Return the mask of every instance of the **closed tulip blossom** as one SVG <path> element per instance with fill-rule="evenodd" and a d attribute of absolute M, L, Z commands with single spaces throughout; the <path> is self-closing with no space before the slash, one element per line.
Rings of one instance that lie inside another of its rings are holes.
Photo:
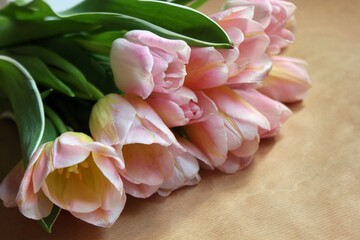
<path fill-rule="evenodd" d="M 217 112 L 216 106 L 211 99 L 206 96 L 203 92 L 199 91 L 194 92 L 189 89 L 185 87 L 181 87 L 178 91 L 170 93 L 153 93 L 147 100 L 147 101 L 159 115 L 164 122 L 168 127 L 175 127 L 182 126 L 193 123 L 205 120 L 210 115 Z"/>
<path fill-rule="evenodd" d="M 185 66 L 188 63 L 190 55 L 190 48 L 183 40 L 171 40 L 160 37 L 148 31 L 134 30 L 126 33 L 123 38 L 115 40 L 112 47 L 110 57 L 110 61 L 116 84 L 123 92 L 136 95 L 145 99 L 153 92 L 170 92 L 179 89 L 183 84 L 186 73 Z"/>
<path fill-rule="evenodd" d="M 273 63 L 273 67 L 269 75 L 258 89 L 262 93 L 267 96 L 275 100 L 286 103 L 290 103 L 303 100 L 305 97 L 309 88 L 311 87 L 311 80 L 306 68 L 306 63 L 302 60 L 293 58 L 277 56 L 272 56 Z"/>
<path fill-rule="evenodd" d="M 196 185 L 201 179 L 199 173 L 198 175 L 199 169 L 199 165 L 198 161 L 194 156 L 187 152 L 175 157 L 175 162 L 173 174 L 168 178 L 164 182 L 160 187 L 158 191 L 157 191 L 159 195 L 163 196 L 167 196 L 173 191 L 182 187 L 187 186 Z"/>
<path fill-rule="evenodd" d="M 229 69 L 225 59 L 218 50 L 212 47 L 207 47 L 199 48 L 193 47 L 191 51 L 189 62 L 186 66 L 187 75 L 185 79 L 184 86 L 192 90 L 199 90 L 211 88 L 223 85 L 227 81 L 229 74 Z"/>
<path fill-rule="evenodd" d="M 251 6 L 242 6 L 228 9 L 224 11 L 215 14 L 211 16 L 228 34 L 235 45 L 233 49 L 223 49 L 219 51 L 225 59 L 229 69 L 229 78 L 226 84 L 231 86 L 238 87 L 248 84 L 254 85 L 261 83 L 271 69 L 271 61 L 265 52 L 269 45 L 269 38 L 265 33 L 263 26 L 254 20 L 254 8 Z"/>
<path fill-rule="evenodd" d="M 123 209 L 126 199 L 122 181 L 118 173 L 118 169 L 124 168 L 124 163 L 118 157 L 114 149 L 94 141 L 88 136 L 81 133 L 65 132 L 53 142 L 49 142 L 42 145 L 33 155 L 27 168 L 19 189 L 16 199 L 17 204 L 22 214 L 29 218 L 36 219 L 40 219 L 48 216 L 54 204 L 63 209 L 67 210 L 76 217 L 87 222 L 98 226 L 109 227 L 116 221 Z"/>
<path fill-rule="evenodd" d="M 283 123 L 290 117 L 292 113 L 290 109 L 283 104 L 268 97 L 262 94 L 254 89 L 248 89 L 244 90 L 240 89 L 235 89 L 234 91 L 245 100 L 258 111 L 268 120 L 270 125 L 270 129 L 259 128 L 259 132 L 260 138 L 265 138 L 272 137 L 278 134 Z"/>
<path fill-rule="evenodd" d="M 246 167 L 251 161 L 254 154 L 258 150 L 259 138 L 258 128 L 269 130 L 270 128 L 269 121 L 261 113 L 242 97 L 230 88 L 224 86 L 203 91 L 209 98 L 213 100 L 218 108 L 218 113 L 211 116 L 205 121 L 188 125 L 183 128 L 191 145 L 187 146 L 195 156 L 201 160 L 211 168 L 217 168 L 228 173 L 232 173 Z M 201 154 L 198 153 L 200 150 Z"/>
<path fill-rule="evenodd" d="M 117 150 L 118 154 L 125 162 L 125 169 L 121 170 L 120 173 L 123 179 L 126 192 L 131 195 L 144 198 L 149 196 L 156 192 L 168 177 L 172 176 L 174 169 L 174 158 L 179 154 L 183 152 L 183 148 L 179 144 L 173 134 L 151 107 L 142 99 L 138 97 L 127 95 L 122 97 L 121 95 L 111 94 L 104 97 L 97 102 L 93 108 L 90 119 L 90 129 L 95 139 L 107 145 L 113 146 Z"/>
<path fill-rule="evenodd" d="M 254 15 L 253 19 L 261 24 L 270 39 L 270 43 L 267 49 L 267 53 L 273 55 L 279 54 L 282 48 L 287 47 L 290 43 L 294 42 L 294 36 L 292 30 L 293 25 L 294 21 L 294 14 L 296 7 L 293 3 L 283 0 L 228 0 L 225 8 L 230 8 L 242 6 L 250 6 L 254 7 Z"/>

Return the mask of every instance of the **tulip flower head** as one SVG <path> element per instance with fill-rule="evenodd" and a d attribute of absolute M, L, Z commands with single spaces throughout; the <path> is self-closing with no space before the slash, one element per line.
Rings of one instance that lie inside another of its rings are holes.
<path fill-rule="evenodd" d="M 114 149 L 94 141 L 89 137 L 83 133 L 65 132 L 53 142 L 49 142 L 42 145 L 33 155 L 27 168 L 16 199 L 18 205 L 21 212 L 26 216 L 33 219 L 40 219 L 49 215 L 54 203 L 61 208 L 69 211 L 74 216 L 94 225 L 105 227 L 111 226 L 119 216 L 124 206 L 126 199 L 125 193 L 121 179 L 118 173 L 118 169 L 124 168 L 124 163 L 118 157 Z"/>
<path fill-rule="evenodd" d="M 175 91 L 183 85 L 186 73 L 185 66 L 188 63 L 190 55 L 190 48 L 183 40 L 171 40 L 160 37 L 148 31 L 134 30 L 125 34 L 123 38 L 118 39 L 114 41 L 111 51 L 110 61 L 116 84 L 123 92 L 139 96 L 144 99 L 148 97 L 153 91 L 158 92 L 168 92 Z"/>

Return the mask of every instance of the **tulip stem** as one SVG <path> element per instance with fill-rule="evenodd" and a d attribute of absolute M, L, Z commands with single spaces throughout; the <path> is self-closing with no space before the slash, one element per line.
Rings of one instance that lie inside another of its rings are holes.
<path fill-rule="evenodd" d="M 60 134 L 61 134 L 68 131 L 68 127 L 66 127 L 66 126 L 62 120 L 54 110 L 53 110 L 49 107 L 45 105 L 44 104 L 44 109 L 45 113 L 54 125 L 59 133 Z"/>

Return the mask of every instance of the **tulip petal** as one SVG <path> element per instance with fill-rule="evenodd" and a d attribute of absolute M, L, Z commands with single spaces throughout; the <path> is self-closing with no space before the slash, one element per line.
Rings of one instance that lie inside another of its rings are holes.
<path fill-rule="evenodd" d="M 203 152 L 212 164 L 214 166 L 220 165 L 225 161 L 226 157 L 227 150 L 226 139 L 226 135 L 224 123 L 222 119 L 217 115 L 211 115 L 206 121 L 185 126 L 184 128 L 188 137 L 189 137 L 191 143 L 195 145 L 202 152 Z"/>
<path fill-rule="evenodd" d="M 228 157 L 225 163 L 220 166 L 216 167 L 220 170 L 226 173 L 231 174 L 236 172 L 245 168 L 252 162 L 253 158 L 253 156 L 243 157 L 238 157 L 229 152 Z"/>
<path fill-rule="evenodd" d="M 257 152 L 259 145 L 259 137 L 254 138 L 256 139 L 251 140 L 247 140 L 243 141 L 241 145 L 236 149 L 232 150 L 231 153 L 236 156 L 241 158 L 248 157 L 253 155 Z"/>
<path fill-rule="evenodd" d="M 107 145 L 124 145 L 129 131 L 133 123 L 136 116 L 136 111 L 129 102 L 119 95 L 115 94 L 109 94 L 99 100 L 94 106 L 91 113 L 90 120 L 89 124 L 91 133 L 95 140 Z"/>
<path fill-rule="evenodd" d="M 259 129 L 259 131 L 261 138 L 270 137 L 276 135 L 279 131 L 282 124 L 289 118 L 291 114 L 291 110 L 280 102 L 275 101 L 253 89 L 249 89 L 245 90 L 235 90 L 235 92 L 241 96 L 259 111 L 263 115 L 267 118 L 270 124 L 270 130 Z"/>
<path fill-rule="evenodd" d="M 151 185 L 136 183 L 136 184 L 130 181 L 125 178 L 123 178 L 124 187 L 127 194 L 128 194 L 134 197 L 141 198 L 147 198 L 154 194 L 159 188 L 160 187 L 160 183 L 159 185 Z"/>
<path fill-rule="evenodd" d="M 122 182 L 120 176 L 116 167 L 117 164 L 114 164 L 114 158 L 104 156 L 96 153 L 92 153 L 92 156 L 94 161 L 96 165 L 104 175 L 115 187 L 119 192 L 122 188 Z M 124 167 L 124 164 L 121 160 L 121 162 Z"/>
<path fill-rule="evenodd" d="M 128 175 L 137 182 L 149 185 L 157 185 L 162 184 L 165 178 L 170 177 L 173 171 L 174 163 L 172 154 L 164 147 L 158 144 L 145 145 L 143 144 L 128 144 L 124 146 L 122 150 L 125 162 L 126 169 L 125 170 Z"/>
<path fill-rule="evenodd" d="M 225 62 L 225 60 L 222 56 L 216 49 L 211 47 L 205 48 L 193 48 L 191 54 L 190 58 L 189 63 L 186 68 L 187 74 L 184 85 L 192 90 L 198 90 L 210 88 L 223 85 L 226 81 L 228 77 L 229 70 Z"/>
<path fill-rule="evenodd" d="M 2 200 L 5 207 L 16 207 L 16 197 L 25 171 L 24 166 L 22 161 L 21 161 L 17 163 L 17 164 L 8 174 L 3 180 L 0 184 L 0 199 Z"/>
<path fill-rule="evenodd" d="M 79 163 L 85 160 L 89 156 L 90 152 L 87 148 L 78 147 L 82 145 L 94 141 L 90 137 L 82 133 L 68 132 L 64 132 L 60 137 L 56 139 L 53 145 L 52 156 L 53 163 L 53 167 L 56 169 L 68 167 Z"/>
<path fill-rule="evenodd" d="M 41 191 L 35 193 L 32 185 L 32 181 L 33 167 L 31 166 L 26 170 L 22 181 L 20 185 L 19 191 L 16 197 L 16 202 L 18 206 L 21 213 L 28 218 L 34 219 L 38 220 L 48 216 L 50 214 L 53 204 Z"/>
<path fill-rule="evenodd" d="M 88 213 L 84 213 L 70 212 L 73 216 L 93 225 L 101 227 L 105 227 L 107 228 L 112 226 L 119 217 L 122 211 L 125 204 L 125 200 L 124 202 L 119 203 L 119 207 L 114 209 L 109 210 L 105 210 L 100 208 L 92 212 Z"/>
<path fill-rule="evenodd" d="M 127 93 L 132 94 L 139 96 L 143 98 L 147 98 L 151 93 L 154 88 L 154 84 L 153 79 L 151 72 L 154 64 L 152 56 L 148 47 L 132 43 L 125 39 L 120 38 L 114 41 L 111 51 L 110 58 L 111 67 L 113 71 L 116 85 L 123 91 Z"/>
<path fill-rule="evenodd" d="M 243 121 L 255 124 L 265 129 L 269 129 L 270 127 L 268 120 L 260 113 L 240 96 L 234 92 L 234 91 L 227 87 L 223 86 L 224 87 L 220 87 L 204 91 L 206 95 L 210 97 L 216 104 L 220 111 L 235 119 L 243 120 Z"/>

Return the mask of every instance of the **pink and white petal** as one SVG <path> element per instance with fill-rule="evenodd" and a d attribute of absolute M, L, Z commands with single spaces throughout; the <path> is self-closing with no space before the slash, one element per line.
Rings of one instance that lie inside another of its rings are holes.
<path fill-rule="evenodd" d="M 225 60 L 222 56 L 215 48 L 211 47 L 204 48 L 193 48 L 192 51 L 189 63 L 186 67 L 187 74 L 184 85 L 192 90 L 198 90 L 210 88 L 222 85 L 226 82 L 227 78 L 228 78 L 229 70 L 225 62 Z"/>
<path fill-rule="evenodd" d="M 207 96 L 201 91 L 195 92 L 198 99 L 198 105 L 202 111 L 202 116 L 199 118 L 195 120 L 192 120 L 191 123 L 195 123 L 207 120 L 211 115 L 216 114 L 218 110 L 216 104 Z"/>
<path fill-rule="evenodd" d="M 199 171 L 199 165 L 197 160 L 194 156 L 189 153 L 184 153 L 176 158 L 175 169 L 172 176 L 166 179 L 158 191 L 158 194 L 162 196 L 167 196 L 173 191 L 184 186 L 194 185 L 198 183 L 201 179 L 198 173 Z"/>
<path fill-rule="evenodd" d="M 171 40 L 164 38 L 158 36 L 152 33 L 153 32 L 138 30 L 133 30 L 125 34 L 125 38 L 135 42 L 138 43 L 142 44 L 142 45 L 161 49 L 167 52 L 171 53 L 181 60 L 182 62 L 187 63 L 190 55 L 190 47 L 184 41 L 180 40 Z"/>
<path fill-rule="evenodd" d="M 254 14 L 253 18 L 246 18 L 249 19 L 253 19 L 261 24 L 263 28 L 265 28 L 269 25 L 271 20 L 272 6 L 268 0 L 250 0 L 252 1 L 244 0 L 228 0 L 226 3 L 225 7 L 228 8 L 232 8 L 242 6 L 244 7 L 249 6 L 253 6 L 254 8 Z"/>
<path fill-rule="evenodd" d="M 185 130 L 190 142 L 196 146 L 200 151 L 204 153 L 207 159 L 211 162 L 212 166 L 216 166 L 221 164 L 225 161 L 227 152 L 226 133 L 224 123 L 221 117 L 217 115 L 212 115 L 205 121 L 193 124 L 188 125 L 184 127 Z"/>
<path fill-rule="evenodd" d="M 16 166 L 12 169 L 2 181 L 0 184 L 0 199 L 2 200 L 5 207 L 16 207 L 16 197 L 18 193 L 20 186 L 21 182 L 25 172 L 24 165 L 22 161 L 19 161 Z"/>
<path fill-rule="evenodd" d="M 127 194 L 128 194 L 134 197 L 141 198 L 147 198 L 154 194 L 158 189 L 159 189 L 160 185 L 156 185 L 152 186 L 153 185 L 139 184 L 133 183 L 130 181 L 124 178 L 123 179 L 124 187 Z"/>
<path fill-rule="evenodd" d="M 184 138 L 180 137 L 177 137 L 178 142 L 179 142 L 184 149 L 186 149 L 186 152 L 190 154 L 205 164 L 212 170 L 213 170 L 213 166 L 205 155 L 205 154 L 200 151 L 196 146 L 189 141 Z"/>
<path fill-rule="evenodd" d="M 128 175 L 137 182 L 149 185 L 161 185 L 165 178 L 166 178 L 172 175 L 173 170 L 174 166 L 174 160 L 172 155 L 167 149 L 167 148 L 157 144 L 146 145 L 142 144 L 131 144 L 123 146 L 122 150 L 126 166 L 125 170 Z"/>
<path fill-rule="evenodd" d="M 251 163 L 253 159 L 253 154 L 252 156 L 244 157 L 238 157 L 229 152 L 228 157 L 224 164 L 221 164 L 223 165 L 216 167 L 220 170 L 226 173 L 231 174 L 243 169 L 247 167 Z"/>
<path fill-rule="evenodd" d="M 118 191 L 115 187 L 111 182 L 107 182 L 103 185 L 102 198 L 102 202 L 101 209 L 108 210 L 116 209 L 120 207 L 124 208 L 123 207 L 126 201 L 126 196 L 122 181 L 120 178 L 121 183 L 121 187 Z"/>
<path fill-rule="evenodd" d="M 206 95 L 210 97 L 215 103 L 220 111 L 231 117 L 235 119 L 239 119 L 245 121 L 255 124 L 265 129 L 270 129 L 270 125 L 267 119 L 252 106 L 241 97 L 228 87 L 223 86 L 218 88 L 210 89 L 204 91 Z"/>
<path fill-rule="evenodd" d="M 33 170 L 32 179 L 33 184 L 34 192 L 38 192 L 39 191 L 47 176 L 50 172 L 54 170 L 52 165 L 51 164 L 53 160 L 51 158 L 51 154 L 53 143 L 51 142 L 46 144 L 45 144 L 41 151 L 40 155 L 36 155 L 37 159 L 37 160 L 33 166 Z"/>
<path fill-rule="evenodd" d="M 259 147 L 259 137 L 258 135 L 255 139 L 251 140 L 244 140 L 240 146 L 236 149 L 231 151 L 231 153 L 238 157 L 247 157 L 255 154 L 257 151 Z"/>
<path fill-rule="evenodd" d="M 119 191 L 123 188 L 122 182 L 119 173 L 114 164 L 114 160 L 113 158 L 105 157 L 101 155 L 96 153 L 92 153 L 92 156 L 94 161 L 96 165 L 108 180 L 113 184 L 115 188 Z"/>
<path fill-rule="evenodd" d="M 32 184 L 32 178 L 33 168 L 29 167 L 25 172 L 23 179 L 20 185 L 19 191 L 16 197 L 16 202 L 19 209 L 22 214 L 28 218 L 34 219 L 38 220 L 48 216 L 50 214 L 53 204 L 43 193 L 42 191 L 35 193 Z"/>
<path fill-rule="evenodd" d="M 52 153 L 53 166 L 55 169 L 67 167 L 77 164 L 85 160 L 90 153 L 90 151 L 86 149 L 81 147 L 81 145 L 86 144 L 93 141 L 90 137 L 82 133 L 72 132 L 65 132 L 57 138 L 53 144 Z"/>
<path fill-rule="evenodd" d="M 147 101 L 157 113 L 169 128 L 173 127 L 182 126 L 188 123 L 190 119 L 186 119 L 184 115 L 184 112 L 179 105 L 174 102 L 167 99 L 160 98 L 154 97 L 156 98 L 149 97 Z"/>
<path fill-rule="evenodd" d="M 245 90 L 234 90 L 253 106 L 262 114 L 267 118 L 270 124 L 271 131 L 260 129 L 259 131 L 261 138 L 274 136 L 280 129 L 281 124 L 285 122 L 289 118 L 291 114 L 291 110 L 287 107 L 281 103 L 270 98 L 264 95 L 253 89 L 249 89 Z"/>
<path fill-rule="evenodd" d="M 75 217 L 84 221 L 90 224 L 101 227 L 105 227 L 107 228 L 112 226 L 116 221 L 119 217 L 124 207 L 125 203 L 125 200 L 124 202 L 120 204 L 118 208 L 113 209 L 109 210 L 105 210 L 100 208 L 92 212 L 88 213 L 79 213 L 71 211 L 70 213 Z"/>
<path fill-rule="evenodd" d="M 118 144 L 122 145 L 126 142 L 127 135 L 133 123 L 136 116 L 136 111 L 129 102 L 119 95 L 115 94 L 109 94 L 100 99 L 94 106 L 91 113 L 90 118 L 89 125 L 92 136 L 98 141 L 109 146 Z"/>
<path fill-rule="evenodd" d="M 125 39 L 121 38 L 114 41 L 111 51 L 110 58 L 111 67 L 113 71 L 116 85 L 123 91 L 127 93 L 132 94 L 139 96 L 143 98 L 147 98 L 151 93 L 154 87 L 153 77 L 151 73 L 154 63 L 153 58 L 150 52 L 149 47 L 136 44 L 132 43 Z"/>
<path fill-rule="evenodd" d="M 144 101 L 138 98 L 128 95 L 124 96 L 128 102 L 129 101 L 136 110 L 137 114 L 137 116 L 141 119 L 142 119 L 143 126 L 148 128 L 153 136 L 157 136 L 164 140 L 162 141 L 167 141 L 168 145 L 172 144 L 176 146 L 181 150 L 181 146 L 177 142 L 175 137 L 171 131 L 165 124 L 152 108 Z M 152 142 L 156 144 L 157 140 Z"/>

